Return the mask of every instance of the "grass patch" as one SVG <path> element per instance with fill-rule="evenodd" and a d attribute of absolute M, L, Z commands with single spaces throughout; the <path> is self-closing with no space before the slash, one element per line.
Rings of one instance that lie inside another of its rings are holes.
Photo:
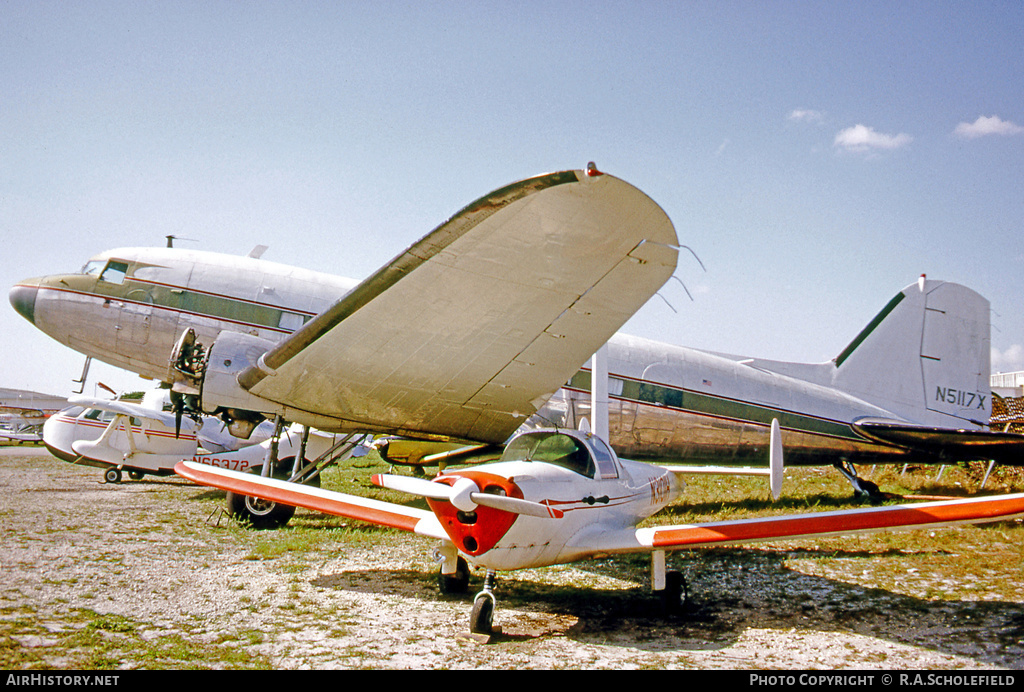
<path fill-rule="evenodd" d="M 222 637 L 214 643 L 202 643 L 177 632 L 165 633 L 155 632 L 152 625 L 115 614 L 102 614 L 86 609 L 76 609 L 63 616 L 59 621 L 42 622 L 9 612 L 0 613 L 0 668 L 11 670 L 55 669 L 102 670 L 125 669 L 269 669 L 273 667 L 266 657 L 250 650 L 263 639 L 260 633 L 242 630 L 232 638 Z"/>

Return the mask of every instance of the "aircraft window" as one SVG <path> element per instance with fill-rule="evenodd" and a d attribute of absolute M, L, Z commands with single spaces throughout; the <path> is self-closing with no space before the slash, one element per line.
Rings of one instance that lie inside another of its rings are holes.
<path fill-rule="evenodd" d="M 117 284 L 123 283 L 127 273 L 128 268 L 128 264 L 124 262 L 110 261 L 100 275 L 100 279 L 107 282 Z"/>
<path fill-rule="evenodd" d="M 283 329 L 290 331 L 294 331 L 303 325 L 304 321 L 304 317 L 300 314 L 282 311 L 278 326 Z"/>
<path fill-rule="evenodd" d="M 508 445 L 502 458 L 506 460 L 514 459 L 550 463 L 590 477 L 594 476 L 595 471 L 590 452 L 584 445 L 571 436 L 554 433 L 530 435 L 521 436 Z"/>
<path fill-rule="evenodd" d="M 618 470 L 614 461 L 613 453 L 604 441 L 600 437 L 594 436 L 588 439 L 591 444 L 595 462 L 601 478 L 618 478 Z"/>
<path fill-rule="evenodd" d="M 82 268 L 81 273 L 88 275 L 99 275 L 100 272 L 105 265 L 105 261 L 99 260 L 89 260 Z"/>

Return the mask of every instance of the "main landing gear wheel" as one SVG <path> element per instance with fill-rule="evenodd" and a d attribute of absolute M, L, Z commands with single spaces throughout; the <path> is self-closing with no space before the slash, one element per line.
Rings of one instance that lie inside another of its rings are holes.
<path fill-rule="evenodd" d="M 256 497 L 238 494 L 228 491 L 226 495 L 227 512 L 237 520 L 259 530 L 281 528 L 289 522 L 296 510 L 295 506 L 285 505 Z M 274 477 L 280 480 L 287 480 L 290 476 L 294 458 L 291 457 L 278 461 Z M 320 487 L 320 478 L 318 474 L 307 483 L 315 487 Z"/>
<path fill-rule="evenodd" d="M 677 571 L 668 571 L 665 575 L 665 589 L 659 592 L 663 609 L 666 615 L 673 616 L 681 614 L 684 610 L 688 597 L 686 581 L 681 572 Z"/>
<path fill-rule="evenodd" d="M 116 467 L 109 467 L 104 472 L 104 479 L 105 483 L 116 484 L 121 482 L 122 478 L 122 473 L 120 469 Z"/>
<path fill-rule="evenodd" d="M 447 595 L 464 594 L 468 590 L 470 574 L 467 561 L 460 557 L 457 560 L 457 567 L 455 573 L 447 575 L 440 571 L 438 575 L 438 585 L 441 593 Z"/>
<path fill-rule="evenodd" d="M 265 500 L 261 498 L 227 492 L 226 497 L 227 510 L 229 514 L 241 522 L 249 524 L 255 529 L 275 529 L 286 525 L 295 513 L 296 507 Z"/>
<path fill-rule="evenodd" d="M 133 480 L 140 480 L 145 477 L 146 473 L 139 471 L 129 471 L 128 474 L 129 478 Z"/>

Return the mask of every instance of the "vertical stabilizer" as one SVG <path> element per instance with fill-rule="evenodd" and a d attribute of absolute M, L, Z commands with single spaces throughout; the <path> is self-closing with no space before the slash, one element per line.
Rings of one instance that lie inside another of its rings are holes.
<path fill-rule="evenodd" d="M 844 391 L 887 409 L 911 422 L 942 427 L 970 428 L 987 425 L 991 414 L 990 377 L 990 329 L 988 301 L 971 289 L 952 283 L 922 279 L 898 293 L 834 361 L 833 384 Z"/>

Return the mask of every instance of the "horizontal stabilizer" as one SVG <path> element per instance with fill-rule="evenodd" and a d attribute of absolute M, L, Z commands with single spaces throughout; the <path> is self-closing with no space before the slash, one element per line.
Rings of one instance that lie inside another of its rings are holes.
<path fill-rule="evenodd" d="M 981 430 L 969 430 L 929 427 L 876 419 L 861 419 L 852 424 L 855 431 L 870 440 L 900 447 L 934 457 L 934 463 L 950 463 L 960 461 L 985 461 L 994 460 L 1001 465 L 1024 466 L 1024 435 L 1016 433 Z"/>

